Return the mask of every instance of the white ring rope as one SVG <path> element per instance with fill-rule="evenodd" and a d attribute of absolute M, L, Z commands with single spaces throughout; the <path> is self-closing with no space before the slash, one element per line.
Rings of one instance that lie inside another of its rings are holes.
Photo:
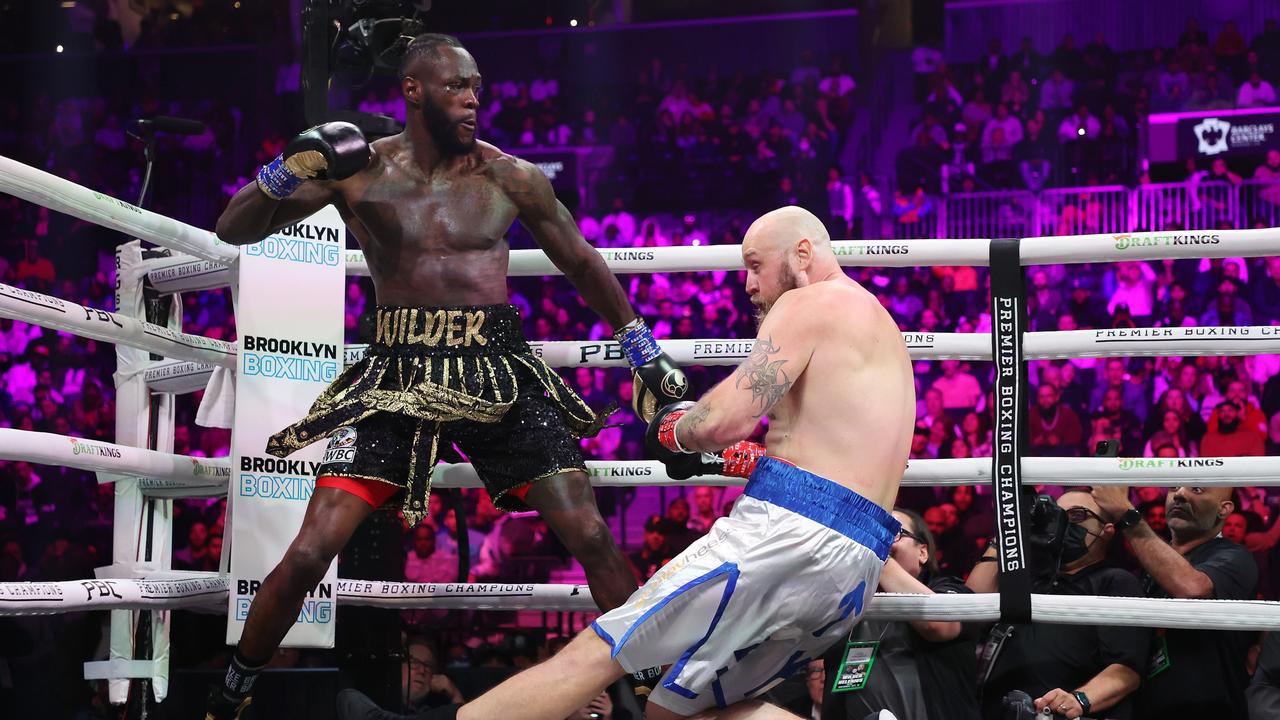
<path fill-rule="evenodd" d="M 1239 257 L 1256 257 L 1280 255 L 1280 228 L 1168 231 L 1037 237 L 1022 238 L 1019 242 L 1021 265 L 1064 264 L 1142 260 L 1189 259 Z"/>
<path fill-rule="evenodd" d="M 1030 332 L 1024 335 L 1024 356 L 1031 360 L 1103 357 L 1280 354 L 1280 326 L 1224 326 L 1218 327 L 1144 328 Z M 990 333 L 938 333 L 904 332 L 903 336 L 912 360 L 957 359 L 990 361 L 992 354 Z M 529 343 L 534 352 L 552 367 L 627 367 L 627 362 L 616 341 L 537 341 Z M 674 361 L 683 365 L 721 366 L 738 364 L 748 356 L 754 344 L 754 338 L 740 339 L 664 339 L 659 342 Z M 368 345 L 352 344 L 345 347 L 344 361 L 348 366 L 363 357 Z"/>
<path fill-rule="evenodd" d="M 229 576 L 213 574 L 194 575 L 190 578 L 174 579 L 89 579 L 78 581 L 0 583 L 0 616 L 55 614 L 93 610 L 207 608 L 225 613 L 230 582 Z"/>
<path fill-rule="evenodd" d="M 80 469 L 104 474 L 100 481 L 109 481 L 118 477 L 137 477 L 147 495 L 196 497 L 225 494 L 231 474 L 229 458 L 205 458 L 167 453 L 124 445 L 55 434 L 6 428 L 0 428 L 0 459 L 25 461 Z"/>
<path fill-rule="evenodd" d="M 204 496 L 227 493 L 231 467 L 227 458 L 198 458 L 55 434 L 0 428 L 0 458 L 77 468 L 111 475 L 105 481 L 118 477 L 140 477 L 146 494 L 169 496 Z M 1280 457 L 1134 458 L 1023 457 L 1023 478 L 1027 484 L 1149 486 L 1166 487 L 1182 485 L 1219 486 L 1280 486 Z M 696 485 L 741 486 L 746 482 L 740 478 L 712 475 L 685 480 L 672 480 L 660 461 L 587 461 L 587 471 L 595 487 L 692 486 Z M 911 460 L 901 484 L 905 487 L 928 487 L 989 484 L 991 477 L 991 458 Z M 436 488 L 479 488 L 483 486 L 471 464 L 439 463 L 433 472 L 432 483 Z"/>
<path fill-rule="evenodd" d="M 102 579 L 40 583 L 0 583 L 0 615 L 29 615 L 116 609 L 206 608 L 212 612 L 225 612 L 230 580 L 226 575 L 193 574 L 189 579 L 172 579 L 172 572 L 165 580 Z M 1032 621 L 1079 625 L 1109 624 L 1122 626 L 1232 630 L 1280 630 L 1280 603 L 1263 601 L 1194 600 L 1083 596 L 1032 595 Z M 597 613 L 586 585 L 559 584 L 477 583 L 415 583 L 338 579 L 335 595 L 338 604 L 407 609 L 541 610 Z M 977 622 L 992 622 L 1000 619 L 999 597 L 997 593 L 920 595 L 876 593 L 863 619 L 889 621 L 930 620 Z"/>
<path fill-rule="evenodd" d="M 0 155 L 0 190 L 40 205 L 200 258 L 228 265 L 238 257 L 238 250 L 217 240 L 213 233 L 138 207 Z M 1020 252 L 1022 265 L 1170 259 L 1189 259 L 1280 255 L 1280 229 L 1259 229 L 1101 234 L 1023 238 Z M 988 262 L 988 241 L 984 239 L 914 239 L 892 240 L 837 241 L 832 244 L 842 264 L 871 267 L 903 267 L 945 265 L 985 266 Z M 742 269 L 739 245 L 708 245 L 700 246 L 606 249 L 600 251 L 614 273 L 689 272 Z M 562 274 L 541 250 L 511 250 L 509 276 L 538 276 Z M 361 251 L 346 252 L 348 274 L 368 275 L 367 263 Z"/>
<path fill-rule="evenodd" d="M 48 328 L 70 332 L 79 336 L 133 347 L 177 359 L 206 363 L 235 370 L 236 366 L 236 345 L 224 341 L 181 332 L 119 314 L 87 307 L 73 302 L 0 283 L 0 317 L 13 318 Z"/>
<path fill-rule="evenodd" d="M 0 156 L 0 190 L 44 207 L 184 253 L 223 264 L 229 264 L 238 258 L 238 252 L 234 247 L 221 243 L 212 233 L 98 192 L 4 156 Z"/>
<path fill-rule="evenodd" d="M 142 260 L 141 269 L 153 288 L 162 293 L 174 293 L 214 289 L 231 286 L 233 274 L 231 268 L 213 261 L 196 258 L 186 255 L 177 255 L 168 257 Z"/>
<path fill-rule="evenodd" d="M 156 392 L 182 394 L 205 390 L 214 368 L 206 363 L 177 360 L 160 360 L 152 363 L 144 372 L 144 379 L 148 386 Z"/>

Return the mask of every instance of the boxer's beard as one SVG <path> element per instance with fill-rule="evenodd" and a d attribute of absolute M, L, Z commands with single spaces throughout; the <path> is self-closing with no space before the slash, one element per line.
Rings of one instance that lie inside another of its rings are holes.
<path fill-rule="evenodd" d="M 460 123 L 451 121 L 445 110 L 428 99 L 424 99 L 422 110 L 422 116 L 426 128 L 441 153 L 448 156 L 462 155 L 471 152 L 476 144 L 475 135 L 470 142 L 461 141 L 458 136 L 458 130 Z"/>
<path fill-rule="evenodd" d="M 780 291 L 778 297 L 783 293 L 789 290 L 794 289 L 798 286 L 796 277 L 789 265 L 785 264 L 780 268 L 778 278 Z M 756 304 L 755 317 L 757 329 L 762 325 L 764 320 L 772 306 L 776 302 L 777 296 L 771 302 Z"/>

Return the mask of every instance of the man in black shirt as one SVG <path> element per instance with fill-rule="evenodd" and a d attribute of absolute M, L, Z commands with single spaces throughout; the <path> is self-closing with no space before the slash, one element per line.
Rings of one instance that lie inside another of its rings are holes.
<path fill-rule="evenodd" d="M 658 515 L 651 515 L 645 523 L 643 545 L 640 549 L 629 554 L 628 558 L 636 571 L 640 582 L 646 581 L 673 557 L 666 534 L 672 523 Z"/>
<path fill-rule="evenodd" d="M 1273 720 L 1280 717 L 1280 632 L 1272 631 L 1264 639 L 1257 662 L 1256 670 L 1247 692 L 1249 720 Z"/>
<path fill-rule="evenodd" d="M 1125 720 L 1135 717 L 1132 698 L 1147 660 L 1151 633 L 1145 628 L 1037 623 L 1029 625 L 996 625 L 984 645 L 979 670 L 984 718 L 1004 718 L 1000 702 L 1009 691 L 1022 690 L 1034 699 L 1037 712 L 1045 708 L 1070 719 L 1083 717 Z M 1106 565 L 1107 548 L 1117 532 L 1112 524 L 1103 520 L 1088 491 L 1066 491 L 1057 501 L 1070 522 L 1059 568 L 1046 594 L 1140 597 L 1143 589 L 1131 574 Z M 998 569 L 993 546 L 971 573 L 967 583 L 976 593 L 998 591 Z"/>
<path fill-rule="evenodd" d="M 888 710 L 904 720 L 979 720 L 975 685 L 974 638 L 959 622 L 924 621 L 894 622 L 863 620 L 843 642 L 836 643 L 824 656 L 825 684 L 821 706 L 823 720 L 860 720 L 880 710 Z M 926 524 L 915 512 L 898 509 L 892 514 L 903 524 L 880 578 L 881 591 L 923 594 L 970 592 L 959 579 L 938 574 L 934 539 Z"/>
<path fill-rule="evenodd" d="M 1167 545 L 1147 524 L 1129 502 L 1127 487 L 1094 487 L 1093 494 L 1105 517 L 1112 519 L 1123 532 L 1144 571 L 1143 580 L 1148 597 L 1252 600 L 1259 575 L 1252 555 L 1242 547 L 1220 536 L 1225 519 L 1234 511 L 1231 487 L 1183 487 L 1171 488 L 1166 501 L 1166 520 L 1173 542 Z M 1244 693 L 1248 680 L 1245 657 L 1256 633 L 1218 630 L 1161 630 L 1157 635 L 1138 700 L 1142 718 L 1204 717 L 1219 720 L 1246 720 Z"/>

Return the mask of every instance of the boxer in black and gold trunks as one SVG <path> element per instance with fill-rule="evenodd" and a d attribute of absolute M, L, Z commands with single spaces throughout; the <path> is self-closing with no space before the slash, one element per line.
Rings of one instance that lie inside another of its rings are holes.
<path fill-rule="evenodd" d="M 475 138 L 481 79 L 473 58 L 453 37 L 430 34 L 412 40 L 399 67 L 408 118 L 403 133 L 368 144 L 353 125 L 329 122 L 301 134 L 233 198 L 216 225 L 219 238 L 234 245 L 252 244 L 332 203 L 365 252 L 379 305 L 376 335 L 366 358 L 343 374 L 318 398 L 309 415 L 272 438 L 268 452 L 282 456 L 327 437 L 329 444 L 299 534 L 257 592 L 223 686 L 211 693 L 207 719 L 237 718 L 246 707 L 255 678 L 295 620 L 303 600 L 360 523 L 377 507 L 396 498 L 411 523 L 425 515 L 431 469 L 446 443 L 456 444 L 472 461 L 499 508 L 536 510 L 584 567 L 595 603 L 604 611 L 622 605 L 637 585 L 597 508 L 576 440 L 599 429 L 603 421 L 527 348 L 516 309 L 507 304 L 508 228 L 518 219 L 595 312 L 611 324 L 636 374 L 636 406 L 643 416 L 683 396 L 688 384 L 632 309 L 623 290 L 537 168 Z"/>

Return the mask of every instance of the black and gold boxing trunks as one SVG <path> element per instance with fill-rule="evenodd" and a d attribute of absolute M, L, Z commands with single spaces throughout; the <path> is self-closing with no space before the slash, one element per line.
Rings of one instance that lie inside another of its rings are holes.
<path fill-rule="evenodd" d="M 472 463 L 497 507 L 511 512 L 529 508 L 513 491 L 552 475 L 585 468 L 577 440 L 597 434 L 611 410 L 597 415 L 546 363 L 534 355 L 523 334 L 519 310 L 512 304 L 445 308 L 377 307 L 376 334 L 364 358 L 345 370 L 316 400 L 306 417 L 271 437 L 266 452 L 282 458 L 326 436 L 331 441 L 316 475 L 374 480 L 404 488 L 402 509 L 407 520 L 414 525 L 426 514 L 433 470 L 443 446 L 455 445 Z"/>

